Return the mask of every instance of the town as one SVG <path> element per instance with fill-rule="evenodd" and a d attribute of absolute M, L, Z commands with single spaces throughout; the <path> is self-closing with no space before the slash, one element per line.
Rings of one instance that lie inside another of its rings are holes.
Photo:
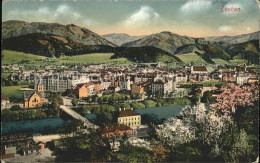
<path fill-rule="evenodd" d="M 69 125 L 74 125 L 75 131 L 66 131 L 67 135 L 73 132 L 88 132 L 88 129 L 101 130 L 101 138 L 108 138 L 112 151 L 118 151 L 123 141 L 127 140 L 131 145 L 143 147 L 148 149 L 152 147 L 148 141 L 151 124 L 161 124 L 164 120 L 155 117 L 159 115 L 149 113 L 149 108 L 161 109 L 159 107 L 172 106 L 171 110 L 177 115 L 181 110 L 174 105 L 179 105 L 183 106 L 197 104 L 205 108 L 212 104 L 214 97 L 221 93 L 221 87 L 230 83 L 234 83 L 241 86 L 259 82 L 257 69 L 246 65 L 237 66 L 227 65 L 217 65 L 209 71 L 205 65 L 197 66 L 187 65 L 177 68 L 169 68 L 165 66 L 160 66 L 160 62 L 148 66 L 143 65 L 125 66 L 103 66 L 102 64 L 82 66 L 75 66 L 73 70 L 63 66 L 61 72 L 56 71 L 57 67 L 52 65 L 53 69 L 46 68 L 43 71 L 16 69 L 12 66 L 4 65 L 2 67 L 3 71 L 12 72 L 4 83 L 14 85 L 21 82 L 30 84 L 30 88 L 23 89 L 23 98 L 20 102 L 13 96 L 9 97 L 2 93 L 1 98 L 1 103 L 2 117 L 3 121 L 11 121 L 60 117 L 67 119 L 71 119 Z M 14 158 L 18 148 L 21 155 L 26 155 L 44 149 L 44 145 L 54 146 L 60 137 L 58 131 L 65 127 L 60 125 L 60 129 L 50 129 L 40 131 L 42 136 L 35 136 L 35 131 L 25 128 L 19 131 L 19 129 L 14 133 L 7 131 L 2 140 L 4 151 L 2 158 Z M 96 154 L 92 159 L 99 159 Z M 51 136 L 47 139 L 46 132 Z M 12 140 L 9 138 L 11 133 Z"/>

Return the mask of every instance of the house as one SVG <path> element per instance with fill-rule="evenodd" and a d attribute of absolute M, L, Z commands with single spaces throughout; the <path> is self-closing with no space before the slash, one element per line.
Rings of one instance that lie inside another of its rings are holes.
<path fill-rule="evenodd" d="M 133 129 L 128 126 L 127 126 L 123 124 L 112 124 L 114 125 L 105 126 L 107 127 L 103 128 L 101 134 L 102 132 L 102 137 L 113 138 L 111 137 L 115 138 L 121 136 L 126 136 L 124 135 L 131 136 L 133 135 Z"/>
<path fill-rule="evenodd" d="M 45 97 L 43 89 L 43 85 L 39 84 L 38 83 L 37 91 L 33 92 L 24 92 L 24 108 L 26 109 L 30 108 L 34 108 L 41 107 L 45 102 Z"/>
<path fill-rule="evenodd" d="M 175 81 L 176 82 L 178 83 L 179 82 L 187 82 L 188 78 L 188 76 L 184 74 L 179 74 L 177 76 L 176 74 Z"/>
<path fill-rule="evenodd" d="M 204 66 L 191 66 L 191 74 L 203 74 L 208 73 L 206 67 Z"/>
<path fill-rule="evenodd" d="M 236 82 L 236 76 L 235 72 L 227 72 L 219 75 L 223 82 Z"/>
<path fill-rule="evenodd" d="M 140 115 L 134 111 L 130 109 L 127 109 L 119 112 L 118 120 L 118 124 L 123 124 L 130 127 L 136 127 L 141 125 L 141 115 Z"/>
<path fill-rule="evenodd" d="M 148 82 L 139 83 L 135 83 L 131 85 L 131 94 L 133 95 L 137 95 L 145 93 L 149 88 L 150 82 L 146 81 Z"/>
<path fill-rule="evenodd" d="M 77 84 L 75 88 L 74 89 L 78 98 L 88 97 L 88 89 L 85 83 L 80 83 L 82 84 Z"/>
<path fill-rule="evenodd" d="M 158 80 L 152 84 L 152 94 L 159 94 L 165 96 L 168 94 L 169 95 L 172 91 L 172 85 L 173 87 L 172 81 L 168 80 Z"/>
<path fill-rule="evenodd" d="M 249 76 L 244 74 L 238 74 L 240 75 L 236 76 L 236 83 L 240 85 L 242 85 L 248 82 L 248 80 Z"/>
<path fill-rule="evenodd" d="M 10 101 L 8 97 L 3 94 L 1 94 L 1 110 L 10 108 L 11 106 L 10 105 Z"/>
<path fill-rule="evenodd" d="M 250 84 L 259 82 L 259 79 L 257 78 L 248 78 L 248 83 L 250 83 Z"/>

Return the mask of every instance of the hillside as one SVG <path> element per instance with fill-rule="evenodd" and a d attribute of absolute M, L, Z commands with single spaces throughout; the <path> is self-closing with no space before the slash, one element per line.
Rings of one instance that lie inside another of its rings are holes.
<path fill-rule="evenodd" d="M 50 34 L 64 37 L 64 38 L 87 45 L 98 45 L 117 46 L 104 38 L 97 34 L 85 28 L 80 27 L 73 24 L 67 25 L 63 25 L 56 23 L 34 22 L 30 23 L 22 21 L 10 20 L 12 21 L 7 21 L 2 23 L 2 37 L 3 39 L 20 36 L 35 33 Z"/>
<path fill-rule="evenodd" d="M 144 37 L 146 36 L 132 36 L 122 33 L 112 33 L 114 34 L 110 34 L 102 35 L 102 37 L 103 37 L 109 41 L 119 46 L 120 46 L 125 43 L 134 41 Z"/>
<path fill-rule="evenodd" d="M 233 44 L 236 44 L 246 42 L 253 40 L 259 40 L 259 36 L 260 32 L 259 31 L 257 32 L 246 34 L 244 34 L 236 36 L 221 36 L 209 37 L 205 37 L 204 39 L 205 41 L 218 42 L 225 42 Z"/>
<path fill-rule="evenodd" d="M 76 55 L 89 53 L 102 52 L 110 52 L 112 51 L 110 46 L 100 45 L 85 45 L 81 43 L 73 41 L 64 37 L 55 35 L 38 33 L 34 33 L 32 34 L 22 35 L 20 36 L 9 38 L 4 39 L 2 43 L 2 48 L 4 49 L 23 52 L 26 53 L 30 53 L 43 56 L 51 57 L 55 56 L 58 57 L 61 55 Z"/>
<path fill-rule="evenodd" d="M 114 50 L 115 56 L 113 57 L 118 58 L 123 57 L 128 58 L 133 61 L 136 62 L 143 62 L 141 63 L 150 62 L 159 62 L 157 61 L 164 62 L 168 62 L 170 63 L 177 62 L 181 63 L 182 61 L 177 57 L 167 52 L 157 48 L 153 47 L 143 46 L 145 47 L 119 47 L 115 48 L 115 52 Z"/>
<path fill-rule="evenodd" d="M 251 40 L 253 41 L 243 42 L 245 43 L 236 44 L 229 46 L 226 50 L 227 54 L 228 52 L 232 58 L 237 59 L 246 59 L 252 63 L 257 64 L 259 64 L 259 56 L 260 58 L 259 51 L 259 41 L 257 40 Z"/>
<path fill-rule="evenodd" d="M 126 47 L 135 47 L 150 46 L 154 47 L 159 48 L 172 54 L 174 54 L 174 53 L 177 49 L 178 48 L 184 45 L 191 44 L 195 44 L 196 42 L 197 41 L 193 38 L 185 36 L 180 36 L 176 34 L 169 32 L 160 32 L 162 33 L 153 34 L 145 37 L 138 40 L 126 43 L 121 46 Z"/>

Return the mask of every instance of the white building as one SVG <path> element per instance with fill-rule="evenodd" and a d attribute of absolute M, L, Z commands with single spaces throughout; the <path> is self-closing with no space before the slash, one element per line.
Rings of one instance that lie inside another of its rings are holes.
<path fill-rule="evenodd" d="M 1 97 L 1 110 L 5 109 L 9 109 L 11 106 L 10 107 L 10 102 L 9 98 L 5 96 L 2 94 Z"/>
<path fill-rule="evenodd" d="M 169 81 L 162 80 L 158 80 L 152 84 L 152 94 L 159 94 L 165 96 L 168 94 L 168 95 L 173 91 L 172 86 L 173 86 L 173 82 L 169 80 Z"/>

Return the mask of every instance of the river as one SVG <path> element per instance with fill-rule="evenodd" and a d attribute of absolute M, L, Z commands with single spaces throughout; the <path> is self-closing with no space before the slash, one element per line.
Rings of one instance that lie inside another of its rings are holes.
<path fill-rule="evenodd" d="M 19 132 L 19 131 L 32 130 L 36 133 L 47 129 L 56 130 L 56 129 L 64 127 L 64 125 L 65 121 L 63 119 L 59 118 L 45 118 L 47 119 L 30 120 L 18 121 L 6 122 L 2 122 L 2 133 Z M 157 107 L 148 108 L 144 109 L 136 109 L 135 111 L 141 115 L 147 114 L 152 115 L 156 115 L 158 119 L 167 119 L 174 116 L 179 113 L 181 109 L 185 107 L 185 105 L 183 105 L 173 104 L 173 105 Z M 96 114 L 88 114 L 84 116 L 88 119 L 92 120 L 96 118 Z"/>

